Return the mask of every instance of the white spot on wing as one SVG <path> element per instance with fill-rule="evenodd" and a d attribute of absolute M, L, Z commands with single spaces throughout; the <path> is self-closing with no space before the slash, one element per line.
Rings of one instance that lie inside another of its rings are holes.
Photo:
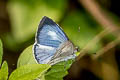
<path fill-rule="evenodd" d="M 55 49 L 54 48 L 49 46 L 39 45 L 40 50 L 41 49 L 45 49 L 50 51 Z"/>
<path fill-rule="evenodd" d="M 59 36 L 54 32 L 50 31 L 49 30 L 48 35 L 52 36 L 52 39 L 55 40 L 60 40 L 56 37 Z"/>

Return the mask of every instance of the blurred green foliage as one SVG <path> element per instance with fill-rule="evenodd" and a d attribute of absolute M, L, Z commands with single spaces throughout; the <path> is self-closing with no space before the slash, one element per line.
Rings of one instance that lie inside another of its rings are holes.
<path fill-rule="evenodd" d="M 75 45 L 80 47 L 81 49 L 87 45 L 90 41 L 91 40 L 97 35 L 100 30 L 101 30 L 100 25 L 99 25 L 91 18 L 92 17 L 85 12 L 83 11 L 74 11 L 72 12 L 67 16 L 66 17 L 62 24 L 60 25 L 63 26 L 64 31 L 66 32 L 71 41 L 73 41 L 73 42 Z M 96 51 L 97 50 L 101 48 L 102 46 L 102 42 L 99 42 L 98 44 L 97 42 L 97 46 L 96 44 L 93 49 L 92 48 L 90 52 L 95 53 Z"/>
<path fill-rule="evenodd" d="M 7 48 L 12 49 L 13 49 L 13 47 L 17 49 L 18 48 L 20 47 L 16 45 L 20 45 L 20 44 L 25 42 L 26 41 L 27 41 L 32 38 L 35 34 L 36 30 L 41 18 L 44 16 L 47 16 L 51 18 L 56 21 L 60 21 L 60 19 L 63 15 L 67 7 L 67 0 L 57 0 L 53 1 L 45 0 L 39 0 L 35 1 L 31 0 L 27 1 L 29 0 L 10 0 L 7 7 L 8 8 L 8 12 L 10 17 L 12 33 L 4 35 L 4 40 L 7 47 Z"/>

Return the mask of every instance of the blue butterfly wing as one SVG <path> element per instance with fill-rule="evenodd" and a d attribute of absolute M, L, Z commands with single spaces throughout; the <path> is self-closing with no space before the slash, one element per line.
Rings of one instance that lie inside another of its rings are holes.
<path fill-rule="evenodd" d="M 38 29 L 36 37 L 36 42 L 34 46 L 34 51 L 35 57 L 38 62 L 38 63 L 45 64 L 49 62 L 52 57 L 53 57 L 56 52 L 56 51 L 60 45 L 61 44 L 67 41 L 68 41 L 68 39 L 64 32 L 63 31 L 57 24 L 47 17 L 43 17 L 43 18 L 40 23 Z"/>

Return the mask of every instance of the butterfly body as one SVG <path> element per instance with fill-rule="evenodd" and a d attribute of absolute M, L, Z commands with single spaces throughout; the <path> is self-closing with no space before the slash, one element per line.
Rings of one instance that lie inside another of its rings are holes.
<path fill-rule="evenodd" d="M 74 46 L 63 31 L 56 23 L 47 17 L 43 17 L 43 18 L 40 23 L 38 29 L 36 36 L 36 41 L 34 45 L 34 53 L 35 59 L 36 59 L 38 63 L 43 64 L 50 64 L 52 65 L 58 63 L 58 62 L 63 61 L 70 59 L 75 58 L 76 55 L 74 53 Z"/>

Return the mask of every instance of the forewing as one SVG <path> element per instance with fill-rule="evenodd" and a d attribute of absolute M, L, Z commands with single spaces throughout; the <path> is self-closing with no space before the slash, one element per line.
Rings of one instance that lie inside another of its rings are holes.
<path fill-rule="evenodd" d="M 59 26 L 54 22 L 50 19 L 46 17 L 44 17 L 41 21 L 39 25 L 36 37 L 36 42 L 34 46 L 34 51 L 35 57 L 38 63 L 43 64 L 45 64 L 49 62 L 56 52 L 59 46 L 68 40 L 67 36 L 65 34 Z"/>
<path fill-rule="evenodd" d="M 58 48 L 60 44 L 68 40 L 67 36 L 65 34 L 59 26 L 54 22 L 50 19 L 46 17 L 44 17 L 40 23 L 37 34 L 37 43 L 42 45 L 49 46 L 53 47 Z"/>

